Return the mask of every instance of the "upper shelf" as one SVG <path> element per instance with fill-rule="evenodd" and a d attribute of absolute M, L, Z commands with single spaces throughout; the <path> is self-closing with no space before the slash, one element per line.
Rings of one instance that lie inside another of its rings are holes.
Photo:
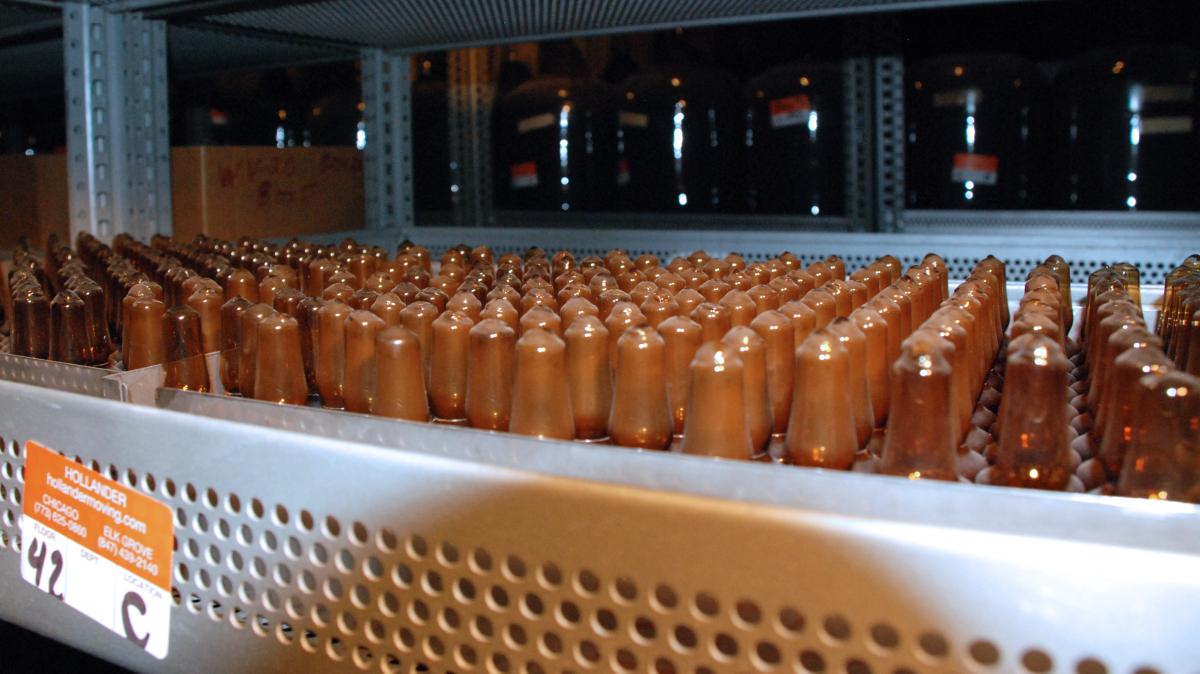
<path fill-rule="evenodd" d="M 569 0 L 292 0 L 96 0 L 109 8 L 144 10 L 149 17 L 198 20 L 259 31 L 288 34 L 340 43 L 412 51 L 622 32 L 879 11 L 895 11 L 961 5 L 995 4 L 1030 0 Z"/>

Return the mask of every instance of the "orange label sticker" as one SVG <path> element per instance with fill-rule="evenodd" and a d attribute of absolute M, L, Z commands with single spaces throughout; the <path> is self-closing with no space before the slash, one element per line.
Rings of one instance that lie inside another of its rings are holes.
<path fill-rule="evenodd" d="M 998 177 L 999 157 L 995 155 L 968 153 L 955 153 L 953 160 L 951 181 L 958 183 L 964 183 L 971 182 L 978 185 L 996 185 Z"/>
<path fill-rule="evenodd" d="M 515 189 L 534 187 L 538 186 L 538 170 L 537 163 L 533 161 L 529 161 L 516 164 L 511 166 L 511 186 Z"/>
<path fill-rule="evenodd" d="M 771 100 L 769 104 L 772 128 L 778 128 L 790 126 L 810 124 L 811 103 L 808 94 L 802 94 Z"/>
<path fill-rule="evenodd" d="M 21 531 L 22 540 L 21 577 L 47 594 L 81 612 L 160 659 L 167 656 L 172 599 L 170 581 L 173 546 L 173 517 L 169 506 L 52 451 L 32 440 L 25 444 L 25 492 L 22 508 Z"/>

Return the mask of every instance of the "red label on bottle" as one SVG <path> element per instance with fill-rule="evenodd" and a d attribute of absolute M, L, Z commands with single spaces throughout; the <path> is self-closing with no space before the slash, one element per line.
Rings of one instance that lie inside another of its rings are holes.
<path fill-rule="evenodd" d="M 513 189 L 518 189 L 538 186 L 538 174 L 536 162 L 532 161 L 511 165 L 511 185 Z"/>
<path fill-rule="evenodd" d="M 617 172 L 617 179 L 618 185 L 626 185 L 631 181 L 629 162 L 625 159 L 621 159 L 618 161 Z"/>
<path fill-rule="evenodd" d="M 810 119 L 811 107 L 810 99 L 807 93 L 793 96 L 770 100 L 769 105 L 772 128 L 777 128 L 808 124 Z"/>
<path fill-rule="evenodd" d="M 960 183 L 972 182 L 978 185 L 997 185 L 999 157 L 995 155 L 970 153 L 956 153 L 954 157 L 951 178 L 953 182 Z"/>

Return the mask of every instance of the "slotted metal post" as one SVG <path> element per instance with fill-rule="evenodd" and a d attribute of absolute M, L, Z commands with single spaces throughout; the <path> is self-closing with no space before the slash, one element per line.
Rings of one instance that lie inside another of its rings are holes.
<path fill-rule="evenodd" d="M 412 171 L 411 87 L 412 77 L 409 56 L 374 48 L 362 49 L 362 77 L 365 139 L 364 156 L 364 171 L 367 229 L 394 229 L 403 232 L 410 230 L 414 223 L 414 209 Z"/>
<path fill-rule="evenodd" d="M 846 186 L 845 213 L 850 222 L 850 228 L 855 231 L 872 231 L 877 225 L 874 198 L 875 180 L 873 158 L 875 139 L 873 123 L 875 118 L 872 106 L 872 61 L 867 51 L 870 47 L 870 18 L 858 18 L 850 21 L 844 36 L 846 56 L 844 63 L 844 102 L 846 135 L 845 154 Z"/>
<path fill-rule="evenodd" d="M 904 109 L 904 67 L 899 45 L 899 30 L 894 17 L 876 17 L 873 22 L 873 42 L 880 47 L 873 60 L 873 105 L 875 144 L 874 150 L 875 166 L 875 214 L 878 231 L 889 232 L 901 231 L 903 227 L 902 216 L 905 205 L 905 132 Z"/>
<path fill-rule="evenodd" d="M 170 151 L 167 118 L 166 23 L 144 19 L 140 14 L 113 13 L 85 3 L 64 3 L 63 14 L 70 223 L 71 237 L 86 231 L 105 241 L 124 231 L 144 240 L 155 234 L 171 234 Z"/>
<path fill-rule="evenodd" d="M 491 79 L 492 67 L 496 51 L 492 48 L 473 48 L 453 51 L 449 55 L 449 89 L 450 143 L 452 167 L 452 206 L 457 224 L 461 226 L 483 226 L 491 223 L 493 180 L 492 173 L 491 130 L 490 115 L 495 95 L 495 86 Z"/>

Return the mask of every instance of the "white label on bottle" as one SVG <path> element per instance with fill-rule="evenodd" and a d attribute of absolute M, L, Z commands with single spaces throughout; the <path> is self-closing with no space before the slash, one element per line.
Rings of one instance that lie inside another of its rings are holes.
<path fill-rule="evenodd" d="M 772 128 L 778 128 L 810 124 L 811 103 L 808 94 L 802 94 L 771 100 L 769 105 L 771 124 Z"/>
<path fill-rule="evenodd" d="M 956 153 L 953 159 L 951 181 L 957 183 L 964 183 L 971 182 L 977 185 L 984 185 L 993 186 L 997 184 L 999 159 L 997 155 L 992 155 L 969 153 Z"/>
<path fill-rule="evenodd" d="M 644 128 L 648 126 L 648 115 L 641 113 L 623 111 L 619 113 L 619 125 L 622 126 Z"/>
<path fill-rule="evenodd" d="M 1163 134 L 1187 134 L 1193 131 L 1193 118 L 1189 116 L 1173 116 L 1171 117 L 1149 117 L 1141 119 L 1141 131 L 1142 135 Z"/>
<path fill-rule="evenodd" d="M 544 113 L 520 120 L 517 125 L 518 132 L 522 134 L 554 125 L 556 121 L 556 116 L 551 113 Z"/>

